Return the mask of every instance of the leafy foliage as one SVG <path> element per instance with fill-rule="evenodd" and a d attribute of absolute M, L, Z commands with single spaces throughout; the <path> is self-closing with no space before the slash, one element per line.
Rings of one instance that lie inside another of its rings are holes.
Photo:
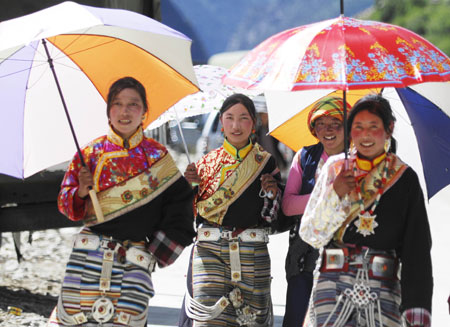
<path fill-rule="evenodd" d="M 422 36 L 435 45 L 445 53 L 450 56 L 450 38 L 448 37 L 450 33 L 450 0 L 376 0 L 374 10 L 368 19 L 386 22 L 401 26 L 411 30 Z"/>

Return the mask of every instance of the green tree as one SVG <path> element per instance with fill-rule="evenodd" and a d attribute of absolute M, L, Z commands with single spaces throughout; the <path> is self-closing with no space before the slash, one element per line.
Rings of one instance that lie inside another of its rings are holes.
<path fill-rule="evenodd" d="M 450 56 L 450 0 L 375 0 L 374 11 L 369 15 L 368 19 L 390 23 L 404 27 L 417 33 L 435 45 L 445 53 Z"/>

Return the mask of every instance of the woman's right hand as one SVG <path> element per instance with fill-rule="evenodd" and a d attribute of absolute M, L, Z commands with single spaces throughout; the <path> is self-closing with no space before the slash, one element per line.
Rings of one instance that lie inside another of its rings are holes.
<path fill-rule="evenodd" d="M 190 163 L 187 167 L 184 173 L 184 176 L 191 186 L 192 185 L 196 185 L 200 184 L 201 180 L 201 179 L 198 174 L 197 171 L 196 167 L 194 163 Z"/>
<path fill-rule="evenodd" d="M 346 170 L 343 168 L 336 178 L 333 183 L 333 188 L 340 198 L 342 198 L 347 194 L 351 192 L 356 186 L 356 179 L 351 169 Z"/>
<path fill-rule="evenodd" d="M 94 186 L 93 178 L 91 173 L 87 167 L 82 167 L 79 172 L 78 174 L 79 186 L 78 191 L 78 195 L 80 198 L 84 198 L 89 194 L 89 190 Z"/>

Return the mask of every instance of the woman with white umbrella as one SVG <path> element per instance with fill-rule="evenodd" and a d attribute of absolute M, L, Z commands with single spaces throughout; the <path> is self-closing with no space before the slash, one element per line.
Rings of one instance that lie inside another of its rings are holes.
<path fill-rule="evenodd" d="M 268 248 L 269 234 L 279 231 L 284 219 L 280 209 L 281 191 L 279 184 L 281 177 L 274 158 L 257 144 L 252 141 L 251 135 L 254 131 L 256 120 L 256 111 L 253 101 L 243 94 L 233 94 L 225 100 L 220 111 L 220 118 L 225 138 L 223 145 L 205 155 L 195 164 L 188 165 L 184 175 L 189 182 L 199 184 L 195 189 L 195 201 L 196 223 L 199 227 L 197 239 L 194 245 L 188 275 L 188 291 L 185 298 L 185 312 L 195 326 L 273 326 L 273 317 L 270 290 L 271 273 Z M 179 326 L 190 326 L 191 322 L 181 317 Z"/>
<path fill-rule="evenodd" d="M 348 122 L 351 139 L 357 151 L 346 160 L 343 155 L 336 156 L 327 161 L 315 185 L 300 225 L 300 237 L 315 248 L 324 247 L 317 283 L 313 290 L 313 313 L 311 317 L 315 326 L 362 326 L 373 327 L 377 326 L 396 327 L 401 326 L 403 320 L 406 326 L 430 326 L 433 283 L 431 267 L 431 235 L 422 191 L 416 173 L 397 156 L 387 150 L 394 128 L 395 120 L 389 102 L 379 95 L 369 95 L 358 101 L 350 112 Z"/>
<path fill-rule="evenodd" d="M 154 140 L 144 136 L 142 124 L 148 111 L 146 91 L 143 85 L 133 77 L 124 77 L 113 83 L 109 90 L 107 101 L 107 114 L 110 126 L 108 134 L 95 139 L 75 155 L 66 172 L 58 199 L 59 210 L 71 220 L 82 220 L 85 226 L 75 237 L 74 245 L 67 267 L 58 304 L 48 326 L 70 325 L 133 326 L 147 326 L 148 301 L 155 295 L 151 275 L 156 265 L 164 267 L 173 263 L 185 247 L 192 243 L 194 235 L 192 209 L 192 192 L 190 186 L 180 173 L 166 148 Z M 95 211 L 88 195 L 91 188 L 96 190 L 104 218 Z"/>

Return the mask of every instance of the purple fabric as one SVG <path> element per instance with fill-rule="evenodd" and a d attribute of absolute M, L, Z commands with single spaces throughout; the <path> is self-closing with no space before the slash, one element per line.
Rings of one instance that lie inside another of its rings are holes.
<path fill-rule="evenodd" d="M 0 147 L 3 153 L 2 156 L 7 156 L 8 160 L 0 159 L 0 173 L 23 179 L 23 151 L 24 135 L 23 131 L 24 113 L 24 109 L 27 85 L 31 67 L 37 45 L 37 41 L 26 47 L 24 47 L 0 63 L 0 99 L 2 99 L 2 106 L 0 124 Z"/>
<path fill-rule="evenodd" d="M 403 103 L 411 121 L 417 140 L 424 172 L 427 188 L 427 193 L 429 199 L 443 188 L 450 184 L 450 175 L 448 171 L 448 164 L 450 161 L 450 118 L 437 106 L 410 88 L 398 88 L 397 91 Z"/>
<path fill-rule="evenodd" d="M 118 9 L 102 8 L 87 6 L 82 6 L 98 18 L 106 25 L 115 26 L 151 32 L 163 35 L 172 36 L 190 40 L 187 36 L 161 23 L 146 16 L 130 11 Z"/>
<path fill-rule="evenodd" d="M 0 58 L 0 97 L 2 100 L 0 126 L 0 146 L 3 152 L 0 162 L 0 173 L 23 179 L 24 172 L 23 168 L 24 154 L 23 150 L 24 138 L 23 130 L 25 103 L 28 80 L 32 64 L 37 46 L 39 41 L 35 41 L 28 46 L 22 48 L 8 58 Z M 114 9 L 99 8 L 87 6 L 81 6 L 98 18 L 106 25 L 121 27 L 150 32 L 163 35 L 177 37 L 181 39 L 190 40 L 183 34 L 146 16 L 133 12 L 124 10 Z M 8 157 L 5 161 L 3 156 Z"/>

